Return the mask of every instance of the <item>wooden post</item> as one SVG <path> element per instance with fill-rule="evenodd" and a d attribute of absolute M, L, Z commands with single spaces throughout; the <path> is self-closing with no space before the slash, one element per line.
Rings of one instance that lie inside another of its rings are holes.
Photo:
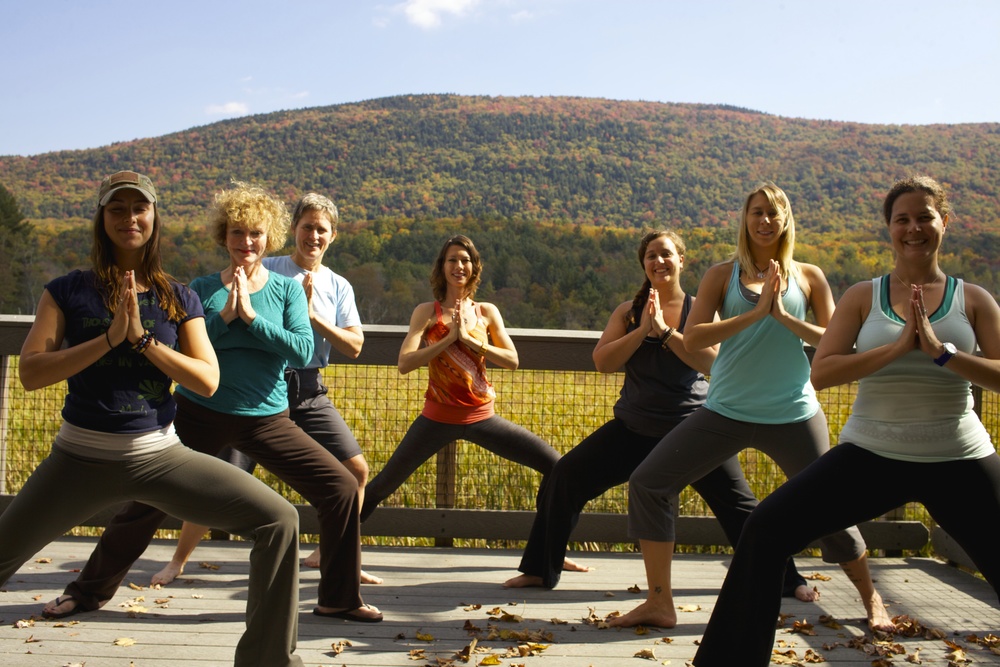
<path fill-rule="evenodd" d="M 457 462 L 457 442 L 452 441 L 436 454 L 436 490 L 435 507 L 440 508 L 454 508 L 456 496 Z M 435 537 L 435 546 L 442 547 L 454 547 L 454 538 Z"/>
<path fill-rule="evenodd" d="M 8 406 L 9 400 L 7 391 L 10 360 L 9 355 L 3 354 L 0 358 L 0 494 L 6 494 L 7 445 L 8 419 Z"/>

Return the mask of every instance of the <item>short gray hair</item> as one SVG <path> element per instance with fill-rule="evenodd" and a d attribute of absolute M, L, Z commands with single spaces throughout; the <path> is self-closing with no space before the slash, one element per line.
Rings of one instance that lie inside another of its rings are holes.
<path fill-rule="evenodd" d="M 328 198 L 317 193 L 308 193 L 301 198 L 296 205 L 292 217 L 291 227 L 294 229 L 303 215 L 309 211 L 316 210 L 324 212 L 330 220 L 331 228 L 335 230 L 339 219 L 339 213 L 335 204 Z"/>

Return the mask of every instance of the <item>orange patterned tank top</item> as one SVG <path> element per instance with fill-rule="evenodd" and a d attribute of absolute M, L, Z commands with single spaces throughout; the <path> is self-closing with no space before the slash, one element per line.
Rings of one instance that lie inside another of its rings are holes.
<path fill-rule="evenodd" d="M 445 423 L 456 424 L 475 423 L 494 415 L 493 403 L 495 398 L 495 391 L 486 376 L 485 358 L 456 340 L 440 354 L 429 362 L 429 381 L 422 415 L 426 418 Z M 425 346 L 443 339 L 448 335 L 448 327 L 442 322 L 442 310 L 439 302 L 434 302 L 436 322 L 425 331 L 421 341 Z M 479 304 L 473 304 L 477 318 L 472 331 L 477 338 L 487 339 L 487 327 Z"/>

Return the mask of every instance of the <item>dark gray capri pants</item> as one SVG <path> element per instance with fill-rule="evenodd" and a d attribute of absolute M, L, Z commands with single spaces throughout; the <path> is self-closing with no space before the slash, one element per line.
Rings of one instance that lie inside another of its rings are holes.
<path fill-rule="evenodd" d="M 629 478 L 629 537 L 664 542 L 675 542 L 675 497 L 687 486 L 744 449 L 753 447 L 770 456 L 790 479 L 830 449 L 827 422 L 822 409 L 805 421 L 787 424 L 758 424 L 731 419 L 702 407 L 666 435 Z M 825 562 L 842 563 L 855 560 L 865 553 L 866 545 L 857 528 L 852 526 L 823 537 L 820 542 Z"/>
<path fill-rule="evenodd" d="M 195 452 L 179 444 L 126 461 L 95 460 L 74 455 L 55 446 L 49 456 L 39 465 L 0 518 L 0 585 L 4 584 L 21 565 L 52 541 L 103 509 L 125 501 L 138 501 L 174 516 L 203 525 L 213 525 L 253 541 L 250 560 L 246 629 L 236 648 L 235 665 L 245 667 L 265 664 L 280 667 L 296 667 L 303 664 L 293 653 L 297 639 L 298 597 L 298 512 L 285 499 L 264 484 L 212 456 Z M 78 598 L 84 609 L 97 609 L 97 604 Z"/>

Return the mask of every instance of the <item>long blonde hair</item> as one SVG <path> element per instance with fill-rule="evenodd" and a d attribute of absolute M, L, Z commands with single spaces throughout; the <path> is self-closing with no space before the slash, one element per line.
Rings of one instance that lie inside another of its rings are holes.
<path fill-rule="evenodd" d="M 790 277 L 797 277 L 799 273 L 797 265 L 793 258 L 795 238 L 795 222 L 790 203 L 786 194 L 775 184 L 769 182 L 760 185 L 747 195 L 742 211 L 737 239 L 737 245 L 733 258 L 747 275 L 754 275 L 760 270 L 755 266 L 750 246 L 747 218 L 751 200 L 758 194 L 763 194 L 777 213 L 782 225 L 782 231 L 780 235 L 776 259 L 779 263 L 781 276 L 786 282 Z"/>

